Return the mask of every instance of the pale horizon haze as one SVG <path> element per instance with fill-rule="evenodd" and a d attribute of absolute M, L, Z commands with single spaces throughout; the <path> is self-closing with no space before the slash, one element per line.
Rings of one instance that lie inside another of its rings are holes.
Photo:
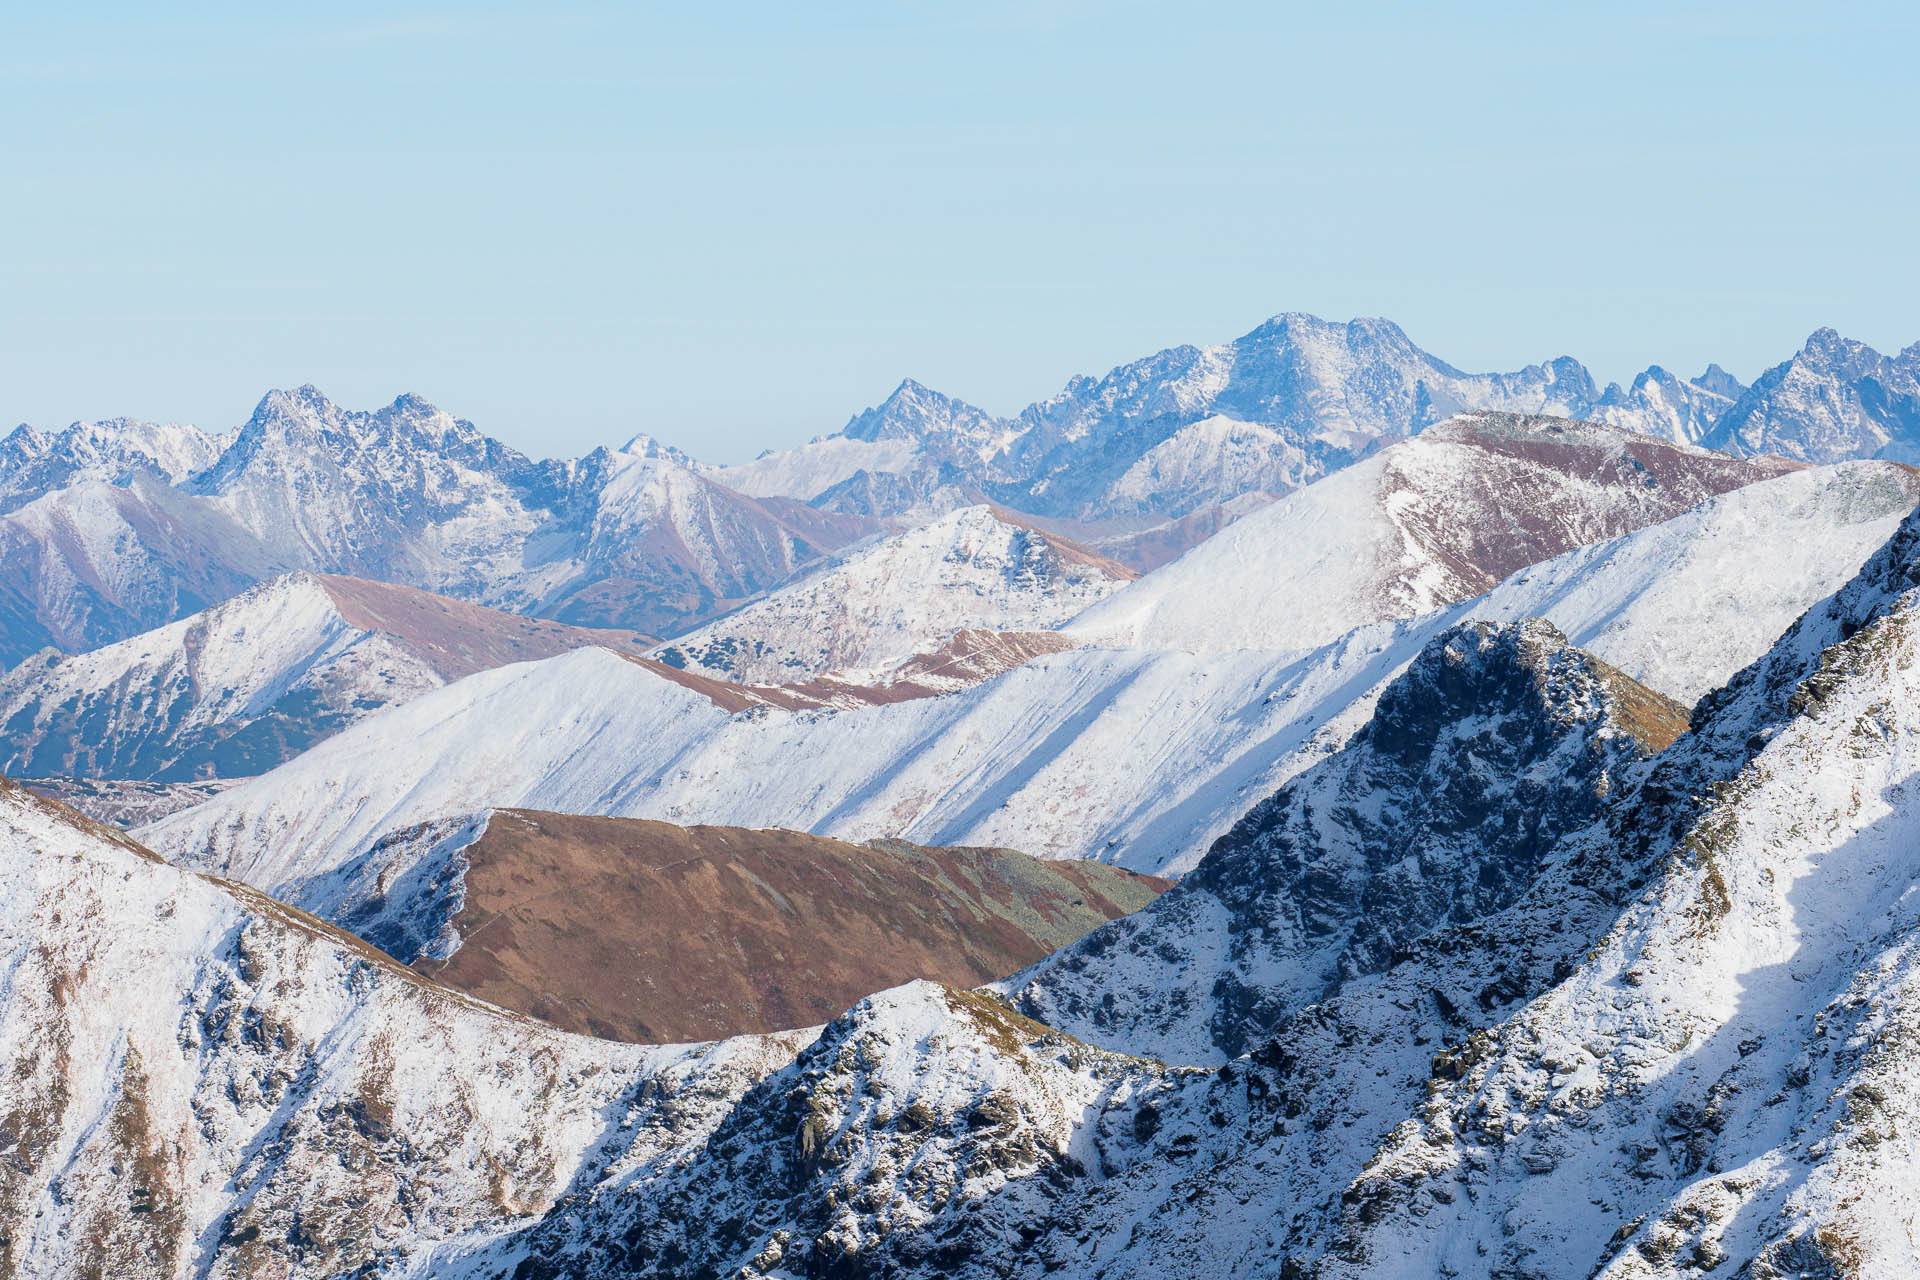
<path fill-rule="evenodd" d="M 512 7 L 11 5 L 0 11 L 0 133 L 9 179 L 1 209 L 0 430 L 124 414 L 221 430 L 240 424 L 267 388 L 310 382 L 355 409 L 415 391 L 527 453 L 568 456 L 645 431 L 712 461 L 735 461 L 836 429 L 907 376 L 1001 414 L 1163 346 L 1231 340 L 1278 311 L 1391 318 L 1434 355 L 1474 372 L 1575 355 L 1604 383 L 1658 362 L 1687 377 L 1715 360 L 1749 381 L 1824 325 L 1890 352 L 1920 338 L 1920 275 L 1910 217 L 1920 202 L 1916 17 L 1895 4 L 1613 4 L 1587 7 L 1057 3 Z"/>

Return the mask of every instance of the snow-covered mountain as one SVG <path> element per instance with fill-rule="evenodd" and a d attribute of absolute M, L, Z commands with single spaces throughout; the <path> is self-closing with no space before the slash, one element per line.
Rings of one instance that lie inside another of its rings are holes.
<path fill-rule="evenodd" d="M 1659 705 L 1535 624 L 1440 632 L 1367 731 L 1300 785 L 1340 804 L 1338 779 L 1380 782 L 1345 815 L 1277 800 L 1195 878 L 1223 904 L 1205 929 L 1255 940 L 1241 913 L 1294 908 L 1260 884 L 1297 881 L 1324 908 L 1297 917 L 1334 972 L 1294 963 L 1240 969 L 1231 1007 L 1253 1015 L 1256 995 L 1283 1020 L 1245 1033 L 1248 1053 L 1202 1071 L 1086 1044 L 975 993 L 916 983 L 863 1001 L 819 1031 L 650 1050 L 567 1036 L 474 1003 L 251 891 L 158 862 L 129 842 L 0 786 L 0 937 L 8 995 L 0 1011 L 0 1115 L 10 1139 L 0 1205 L 7 1268 L 32 1277 L 120 1269 L 236 1275 L 999 1275 L 1423 1277 L 1437 1274 L 1629 1277 L 1902 1275 L 1911 1269 L 1920 1090 L 1908 1059 L 1920 1022 L 1913 915 L 1915 778 L 1920 775 L 1920 518 L 1912 519 L 1845 585 L 1694 711 L 1689 731 L 1648 761 L 1621 731 L 1663 720 Z M 1402 840 L 1440 839 L 1459 856 L 1424 867 Z M 1123 1045 L 1129 1008 L 1116 999 L 1100 1038 Z M 1823 473 L 1801 472 L 1721 496 L 1715 506 Z M 1127 971 L 1186 986 L 1178 962 Z"/>
<path fill-rule="evenodd" d="M 783 1113 L 767 1088 L 645 1196 L 584 1192 L 520 1242 L 556 1269 L 590 1267 L 591 1239 L 643 1241 L 635 1272 L 661 1272 L 666 1255 L 699 1269 L 824 1272 L 845 1258 L 878 1273 L 1420 1277 L 1435 1275 L 1682 1277 L 1717 1271 L 1761 1277 L 1901 1275 L 1911 1270 L 1919 1090 L 1906 1055 L 1920 1018 L 1910 901 L 1920 868 L 1910 834 L 1920 721 L 1907 687 L 1920 662 L 1910 625 L 1920 571 L 1918 526 L 1697 714 L 1692 731 L 1648 763 L 1610 749 L 1605 687 L 1557 644 L 1533 711 L 1503 699 L 1523 742 L 1484 742 L 1484 750 L 1585 755 L 1597 797 L 1539 780 L 1553 817 L 1531 832 L 1526 809 L 1472 813 L 1457 762 L 1427 780 L 1497 838 L 1467 866 L 1372 863 L 1300 826 L 1302 862 L 1331 858 L 1361 900 L 1377 899 L 1393 945 L 1334 978 L 1281 965 L 1258 974 L 1288 1014 L 1216 1070 L 1148 1074 L 1136 1060 L 1053 1042 L 1079 1081 L 1044 1080 L 1083 1107 L 1070 1142 L 1048 1149 L 1050 1109 L 1032 1095 L 1044 1076 L 980 1078 L 1006 1156 L 974 1166 L 995 1184 L 962 1197 L 909 1154 L 928 1134 L 906 1103 L 945 1074 L 933 1061 L 906 1077 L 854 1075 L 890 1058 L 877 1035 L 823 1062 L 814 1051 L 844 1044 L 836 1026 L 794 1064 L 824 1085 Z M 1295 867 L 1283 841 L 1231 853 L 1219 874 L 1249 885 Z M 1277 905 L 1290 929 L 1296 908 L 1254 893 L 1182 941 L 1210 941 L 1239 914 Z M 1498 640 L 1460 655 L 1466 681 L 1498 676 Z M 1468 743 L 1488 724 L 1476 706 L 1460 706 L 1441 734 Z M 736 1154 L 774 1150 L 797 1127 L 799 1151 L 767 1169 Z M 1102 1038 L 1125 1039 L 1132 1004 L 1112 1002 Z M 1009 1041 L 1048 1044 L 1039 1024 L 1011 1024 Z M 1343 906 L 1332 938 L 1306 935 L 1331 951 L 1356 921 Z M 1188 975 L 1172 961 L 1137 969 L 1181 985 Z M 836 1191 L 823 1212 L 818 1176 Z M 1344 828 L 1367 841 L 1384 828 Z"/>
<path fill-rule="evenodd" d="M 979 502 L 985 466 L 1016 431 L 1012 424 L 908 378 L 881 403 L 853 416 L 840 431 L 789 451 L 769 451 L 747 464 L 709 469 L 709 473 L 726 485 L 756 497 L 781 497 L 810 503 L 825 510 L 892 516 L 936 512 Z"/>
<path fill-rule="evenodd" d="M 1227 344 L 1169 348 L 1098 377 L 1075 377 L 1058 393 L 1004 420 L 910 382 L 834 435 L 712 474 L 747 493 L 802 499 L 827 509 L 890 516 L 927 514 L 988 497 L 1043 518 L 1083 522 L 1082 530 L 1121 519 L 1165 526 L 1179 517 L 1206 517 L 1233 503 L 1285 494 L 1459 412 L 1471 410 L 1570 417 L 1603 422 L 1686 445 L 1700 441 L 1730 410 L 1746 388 L 1717 365 L 1686 381 L 1655 365 L 1622 386 L 1599 387 L 1581 363 L 1566 356 L 1509 373 L 1466 374 L 1419 348 L 1389 320 L 1363 319 L 1340 323 L 1288 312 Z"/>
<path fill-rule="evenodd" d="M 1717 364 L 1711 364 L 1699 377 L 1683 380 L 1656 364 L 1637 375 L 1626 389 L 1612 382 L 1585 414 L 1589 419 L 1675 442 L 1697 444 L 1721 421 L 1746 388 Z"/>
<path fill-rule="evenodd" d="M 350 723 L 478 671 L 594 645 L 637 652 L 651 642 L 644 636 L 530 619 L 391 584 L 301 572 L 280 577 L 180 622 L 73 657 L 45 650 L 0 677 L 0 722 L 6 732 L 0 770 L 17 777 L 73 776 L 167 781 L 248 776 L 268 770 Z"/>
<path fill-rule="evenodd" d="M 1158 648 L 1303 650 L 1323 644 L 1364 623 L 1414 616 L 1479 594 L 1524 566 L 1673 517 L 1715 495 L 1790 469 L 1776 460 L 1737 462 L 1723 455 L 1583 422 L 1482 413 L 1459 416 L 1295 492 L 1238 522 L 1081 615 L 1065 631 L 1081 640 Z"/>
<path fill-rule="evenodd" d="M 46 645 L 79 652 L 175 621 L 282 572 L 302 569 L 396 582 L 523 613 L 586 625 L 669 634 L 750 598 L 820 556 L 875 531 L 873 520 L 819 511 L 787 499 L 750 499 L 707 477 L 684 455 L 641 436 L 618 451 L 600 449 L 577 461 L 535 463 L 412 395 L 370 413 L 341 409 L 311 387 L 269 393 L 208 466 L 177 478 L 212 443 L 197 434 L 159 440 L 142 424 L 103 424 L 49 441 L 16 431 L 0 472 L 0 492 L 32 493 L 62 465 L 74 468 L 64 483 L 0 517 L 0 661 L 8 665 Z M 127 464 L 144 451 L 166 455 L 166 467 Z"/>
<path fill-rule="evenodd" d="M 1772 453 L 1813 462 L 1830 462 L 1846 458 L 1881 457 L 1910 462 L 1920 461 L 1920 342 L 1890 358 L 1827 327 L 1813 332 L 1800 352 L 1758 378 L 1702 439 L 1709 446 L 1742 455 Z"/>
<path fill-rule="evenodd" d="M 88 479 L 123 486 L 138 476 L 151 476 L 175 484 L 213 464 L 230 439 L 217 438 L 189 425 L 151 423 L 125 418 L 96 422 L 78 422 L 58 431 L 42 432 L 23 424 L 0 441 L 0 512 L 9 511 L 47 493 Z"/>
<path fill-rule="evenodd" d="M 1761 654 L 1802 610 L 1847 579 L 1914 506 L 1914 473 L 1890 463 L 1801 470 L 1732 491 L 1675 519 L 1523 571 L 1487 595 L 1411 621 L 1375 624 L 1306 654 L 1086 648 L 1040 656 L 952 695 L 830 712 L 715 700 L 674 673 L 592 651 L 476 676 L 368 720 L 263 777 L 141 831 L 156 849 L 276 890 L 347 863 L 392 830 L 499 806 L 756 827 L 786 827 L 849 840 L 896 837 L 928 845 L 997 845 L 1049 857 L 1093 857 L 1148 872 L 1184 871 L 1259 798 L 1336 747 L 1367 718 L 1373 695 L 1439 631 L 1462 620 L 1549 617 L 1600 658 L 1688 702 Z"/>
<path fill-rule="evenodd" d="M 1499 909 L 1533 882 L 1541 859 L 1564 837 L 1592 821 L 1617 781 L 1639 761 L 1669 745 L 1687 726 L 1685 709 L 1571 646 L 1551 624 L 1537 619 L 1515 624 L 1463 623 L 1439 633 L 1380 695 L 1372 717 L 1345 747 L 1249 811 L 1163 900 L 1054 955 L 1008 985 L 1025 1013 L 1091 1042 L 1124 1045 L 1170 1062 L 1217 1063 L 1258 1048 L 1274 1025 L 1346 984 L 1386 970 L 1410 943 L 1442 923 L 1461 924 Z"/>
<path fill-rule="evenodd" d="M 827 673 L 866 673 L 890 670 L 917 654 L 934 652 L 963 630 L 1045 632 L 1138 577 L 1137 572 L 992 507 L 965 507 L 918 527 L 854 549 L 761 598 L 656 650 L 652 655 L 672 665 L 740 683 L 788 683 Z"/>
<path fill-rule="evenodd" d="M 137 476 L 125 487 L 91 479 L 52 491 L 0 517 L 0 666 L 9 666 L 48 646 L 77 653 L 142 632 L 214 605 L 289 567 L 223 510 L 194 495 L 146 476 Z"/>
<path fill-rule="evenodd" d="M 1250 451 L 1268 460 L 1252 472 L 1280 482 L 1273 492 L 1300 486 L 1358 457 L 1376 444 L 1404 437 L 1465 408 L 1578 417 L 1598 398 L 1592 379 L 1578 362 L 1564 358 L 1509 374 L 1466 375 L 1417 348 L 1398 327 L 1385 320 L 1363 319 L 1341 324 L 1291 312 L 1278 316 L 1225 346 L 1173 348 L 1114 370 L 1101 379 L 1075 378 L 1060 394 L 1029 407 L 999 469 L 1026 501 L 1005 493 L 1002 500 L 1045 514 L 1084 517 L 1149 510 L 1172 517 L 1238 496 Z M 1208 458 L 1231 465 L 1190 468 L 1152 465 L 1156 452 L 1162 458 Z"/>

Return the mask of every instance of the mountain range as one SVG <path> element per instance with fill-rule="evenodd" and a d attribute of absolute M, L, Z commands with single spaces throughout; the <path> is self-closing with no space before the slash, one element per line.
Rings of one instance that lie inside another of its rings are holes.
<path fill-rule="evenodd" d="M 719 703 L 659 671 L 594 650 L 475 676 L 363 721 L 273 772 L 138 832 L 160 852 L 277 892 L 351 861 L 392 830 L 492 807 L 522 807 L 717 825 L 783 827 L 849 840 L 897 837 L 929 845 L 1013 846 L 1044 857 L 1090 857 L 1155 874 L 1184 872 L 1258 798 L 1344 740 L 1364 719 L 1376 693 L 1437 631 L 1462 619 L 1548 617 L 1606 661 L 1688 703 L 1756 657 L 1802 610 L 1854 572 L 1920 499 L 1920 476 L 1897 463 L 1859 462 L 1792 471 L 1733 490 L 1662 523 L 1519 570 L 1491 592 L 1439 611 L 1367 624 L 1311 650 L 1078 647 L 1033 658 L 984 682 L 945 695 L 830 711 Z M 1468 465 L 1452 475 L 1460 485 L 1500 472 Z M 1373 565 L 1357 556 L 1348 568 L 1372 581 Z M 1342 594 L 1341 579 L 1329 570 L 1319 589 Z M 1176 562 L 1127 591 L 1182 570 Z"/>
<path fill-rule="evenodd" d="M 224 434 L 118 419 L 45 432 L 22 426 L 0 442 L 0 664 L 11 666 L 44 646 L 78 653 L 183 618 L 282 572 L 305 570 L 392 581 L 534 616 L 671 637 L 715 618 L 863 536 L 988 501 L 1136 568 L 1156 567 L 1251 510 L 1464 410 L 1560 415 L 1747 456 L 1770 453 L 1812 463 L 1916 455 L 1920 346 L 1887 358 L 1826 329 L 1748 388 L 1716 366 L 1688 381 L 1656 368 L 1604 389 L 1568 356 L 1503 374 L 1465 374 L 1419 348 L 1384 319 L 1335 323 L 1288 313 L 1223 346 L 1172 348 L 1095 378 L 1074 377 L 1061 392 L 1005 420 L 909 381 L 833 435 L 738 466 L 710 466 L 646 436 L 572 460 L 535 462 L 410 394 L 375 412 L 344 411 L 311 387 L 269 393 L 246 423 Z"/>
<path fill-rule="evenodd" d="M 231 433 L 117 420 L 0 440 L 0 787 L 0 1272 L 14 1276 L 912 1279 L 1163 1277 L 1848 1280 L 1919 1272 L 1920 895 L 1920 346 L 1888 358 L 1826 330 L 1752 383 L 1649 369 L 1623 388 L 1565 357 L 1504 374 L 1464 374 L 1385 323 L 1282 315 L 1230 344 L 1161 351 L 1002 419 L 910 381 L 836 434 L 737 466 L 715 466 L 645 435 L 576 460 L 532 461 L 413 396 L 362 414 L 307 389 L 272 393 Z"/>
<path fill-rule="evenodd" d="M 1906 1049 L 1914 1033 L 1911 784 L 1919 732 L 1910 692 L 1920 519 L 1909 520 L 1842 586 L 1679 722 L 1674 708 L 1536 623 L 1450 625 L 1428 640 L 1351 741 L 1250 811 L 1173 893 L 1004 985 L 1014 1001 L 919 982 L 870 996 L 820 1029 L 647 1049 L 553 1032 L 427 981 L 348 936 L 238 884 L 185 871 L 58 807 L 0 788 L 9 978 L 0 1098 L 19 1175 L 0 1186 L 9 1264 L 48 1273 L 134 1259 L 167 1274 L 207 1247 L 215 1274 L 826 1275 L 1631 1276 L 1900 1274 L 1906 1265 L 1920 1090 Z M 1101 1045 L 1155 1044 L 1168 1011 L 1205 1030 L 1203 1068 Z M 1224 984 L 1176 960 L 1204 953 L 1227 965 Z M 1095 1044 L 1031 1017 L 1056 1008 Z"/>

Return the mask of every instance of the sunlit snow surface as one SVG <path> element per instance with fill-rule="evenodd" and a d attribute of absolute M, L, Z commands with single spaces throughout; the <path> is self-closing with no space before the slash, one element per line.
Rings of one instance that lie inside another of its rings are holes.
<path fill-rule="evenodd" d="M 1720 683 L 1755 657 L 1808 605 L 1844 582 L 1895 527 L 1912 500 L 1883 463 L 1804 471 L 1738 490 L 1675 520 L 1534 567 L 1480 599 L 1410 621 L 1376 625 L 1305 653 L 1090 648 L 1036 659 L 981 686 L 942 697 L 849 711 L 728 715 L 698 695 L 611 655 L 591 651 L 484 673 L 367 720 L 270 774 L 144 830 L 141 836 L 172 855 L 276 887 L 331 869 L 395 828 L 497 805 L 703 823 L 791 827 L 855 840 L 890 835 L 930 844 L 1005 844 L 1044 857 L 1094 857 L 1142 870 L 1184 871 L 1252 803 L 1343 741 L 1369 713 L 1371 695 L 1435 633 L 1460 618 L 1551 617 L 1576 643 L 1683 702 Z"/>

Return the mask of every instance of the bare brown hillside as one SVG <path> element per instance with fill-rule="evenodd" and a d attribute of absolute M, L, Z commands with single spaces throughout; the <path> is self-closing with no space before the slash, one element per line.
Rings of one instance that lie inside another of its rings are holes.
<path fill-rule="evenodd" d="M 653 821 L 504 810 L 494 814 L 484 834 L 466 848 L 465 903 L 452 921 L 463 941 L 446 962 L 423 961 L 416 967 L 447 985 L 570 1030 L 635 1042 L 675 1042 L 808 1025 L 830 1019 L 873 992 L 922 977 L 965 988 L 1009 975 L 1112 918 L 1139 909 L 1169 887 L 1166 881 L 1088 862 L 1046 861 L 1005 849 L 932 849 L 896 842 L 857 845 L 791 831 L 677 826 Z"/>

